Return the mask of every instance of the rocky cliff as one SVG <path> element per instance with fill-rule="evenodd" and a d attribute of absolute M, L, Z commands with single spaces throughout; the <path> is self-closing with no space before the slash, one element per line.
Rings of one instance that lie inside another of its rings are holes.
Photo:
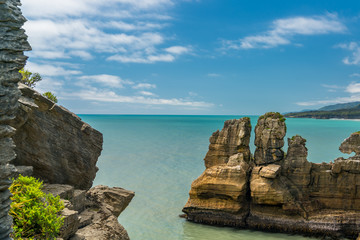
<path fill-rule="evenodd" d="M 134 192 L 115 187 L 97 186 L 90 189 L 97 172 L 96 164 L 102 149 L 103 139 L 102 134 L 85 123 L 80 118 L 63 107 L 58 105 L 44 97 L 33 89 L 19 83 L 21 95 L 18 101 L 19 105 L 16 116 L 10 123 L 17 130 L 13 138 L 16 145 L 14 157 L 12 162 L 16 167 L 18 174 L 33 176 L 42 180 L 46 183 L 44 191 L 60 197 L 67 207 L 62 211 L 62 215 L 65 219 L 60 235 L 61 239 L 83 240 L 100 239 L 129 240 L 128 232 L 118 223 L 118 216 L 128 205 L 134 196 Z"/>
<path fill-rule="evenodd" d="M 23 84 L 18 84 L 22 94 L 19 100 L 20 106 L 17 112 L 16 117 L 11 123 L 13 127 L 17 129 L 16 133 L 13 137 L 16 146 L 15 150 L 17 157 L 11 162 L 15 165 L 20 166 L 33 166 L 34 171 L 33 176 L 41 179 L 48 183 L 71 185 L 79 189 L 88 189 L 91 187 L 97 171 L 96 163 L 101 153 L 102 149 L 103 137 L 101 133 L 91 127 L 77 116 L 63 107 L 56 104 L 32 89 Z"/>
<path fill-rule="evenodd" d="M 355 156 L 348 159 L 338 158 L 332 163 L 315 164 L 307 161 L 307 155 L 306 140 L 299 136 L 295 136 L 288 140 L 288 150 L 286 156 L 281 148 L 284 144 L 284 138 L 286 131 L 285 119 L 278 113 L 268 113 L 259 118 L 255 131 L 255 140 L 256 150 L 253 158 L 248 154 L 241 153 L 248 150 L 251 126 L 248 119 L 232 120 L 226 122 L 222 131 L 214 133 L 210 140 L 209 152 L 213 158 L 204 157 L 206 169 L 202 175 L 192 183 L 189 199 L 183 210 L 190 221 L 227 226 L 234 226 L 271 231 L 287 232 L 326 236 L 355 238 L 360 231 L 360 133 L 354 133 L 340 145 L 340 150 L 345 153 L 355 152 Z M 214 136 L 221 136 L 222 147 L 215 148 Z M 237 149 L 237 151 L 224 151 L 224 149 Z"/>
<path fill-rule="evenodd" d="M 15 134 L 15 129 L 9 125 L 9 121 L 14 118 L 18 106 L 17 102 L 20 94 L 16 84 L 21 80 L 21 76 L 19 70 L 24 67 L 27 58 L 22 52 L 32 49 L 27 41 L 27 37 L 24 32 L 22 25 L 27 20 L 23 17 L 19 8 L 20 0 L 0 0 L 0 239 L 8 240 L 11 231 L 12 219 L 8 214 L 10 203 L 10 193 L 8 189 L 11 183 L 10 177 L 15 170 L 14 166 L 8 163 L 15 158 L 14 150 L 15 146 L 11 137 Z"/>

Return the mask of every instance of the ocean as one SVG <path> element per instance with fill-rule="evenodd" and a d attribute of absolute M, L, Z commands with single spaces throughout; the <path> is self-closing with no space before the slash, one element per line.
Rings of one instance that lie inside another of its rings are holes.
<path fill-rule="evenodd" d="M 217 227 L 191 223 L 179 217 L 180 212 L 187 201 L 191 183 L 205 170 L 203 159 L 208 149 L 209 138 L 214 131 L 222 129 L 225 120 L 239 118 L 243 116 L 196 116 L 105 115 L 79 115 L 82 119 L 96 129 L 102 132 L 104 136 L 103 151 L 96 166 L 100 167 L 93 185 L 118 186 L 135 192 L 135 197 L 119 218 L 119 222 L 125 227 L 132 240 L 231 240 L 235 239 L 248 240 L 281 239 L 298 240 L 311 238 L 295 235 L 269 233 L 223 227 Z M 339 157 L 349 157 L 349 155 L 342 154 L 338 149 L 342 141 L 352 133 L 360 130 L 360 121 L 345 120 L 288 119 L 286 119 L 287 133 L 286 139 L 297 134 L 307 139 L 308 160 L 316 163 L 329 162 Z M 258 116 L 250 116 L 253 128 L 250 146 L 254 154 L 254 129 Z M 287 149 L 287 141 L 285 141 L 284 151 Z"/>

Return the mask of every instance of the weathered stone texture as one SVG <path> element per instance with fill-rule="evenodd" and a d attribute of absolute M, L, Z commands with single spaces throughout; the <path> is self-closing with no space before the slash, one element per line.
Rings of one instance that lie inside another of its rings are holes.
<path fill-rule="evenodd" d="M 209 150 L 204 160 L 207 168 L 201 176 L 192 183 L 189 200 L 183 210 L 187 215 L 188 219 L 197 222 L 203 222 L 213 224 L 229 224 L 233 223 L 237 226 L 242 226 L 245 224 L 244 220 L 247 214 L 249 207 L 247 200 L 249 169 L 250 156 L 249 143 L 251 129 L 250 118 L 242 118 L 244 119 L 226 121 L 222 130 L 216 132 L 211 136 L 210 141 Z"/>
<path fill-rule="evenodd" d="M 59 184 L 46 184 L 43 188 L 44 192 L 53 194 L 55 196 L 60 196 L 61 200 L 65 203 L 65 209 L 60 213 L 64 218 L 64 224 L 60 231 L 60 238 L 66 240 L 70 239 L 75 240 L 87 240 L 104 239 L 125 240 L 129 240 L 128 234 L 121 224 L 119 224 L 118 217 L 121 213 L 128 205 L 134 196 L 134 192 L 129 191 L 121 188 L 115 187 L 111 188 L 106 186 L 101 185 L 94 187 L 87 191 L 76 189 L 72 186 Z"/>
<path fill-rule="evenodd" d="M 201 176 L 193 182 L 190 192 L 190 197 L 183 210 L 190 221 L 229 226 L 240 226 L 255 229 L 285 232 L 323 235 L 330 236 L 337 239 L 343 237 L 357 238 L 360 230 L 360 158 L 360 133 L 354 133 L 341 144 L 340 150 L 346 153 L 355 152 L 355 156 L 348 159 L 338 158 L 332 163 L 315 164 L 307 161 L 307 155 L 306 140 L 298 135 L 288 139 L 288 149 L 286 157 L 281 148 L 284 144 L 284 138 L 286 131 L 285 120 L 279 113 L 268 113 L 259 118 L 255 131 L 255 141 L 256 149 L 254 159 L 244 159 L 242 154 L 234 154 L 227 158 L 222 154 L 214 154 L 213 148 L 209 148 L 209 152 L 213 150 L 211 162 L 219 164 L 207 168 Z M 221 132 L 230 132 L 227 124 Z M 243 139 L 249 139 L 251 131 L 246 131 L 249 136 L 243 136 Z M 220 149 L 228 149 L 226 143 Z M 230 140 L 220 139 L 224 144 Z M 217 131 L 212 137 L 220 135 Z M 222 137 L 233 137 L 229 134 Z"/>
<path fill-rule="evenodd" d="M 34 170 L 33 176 L 41 179 L 49 183 L 68 184 L 80 189 L 89 189 L 96 175 L 97 169 L 96 164 L 101 152 L 103 140 L 102 134 L 85 123 L 77 116 L 73 113 L 49 100 L 34 90 L 20 83 L 19 88 L 22 93 L 20 100 L 20 107 L 17 113 L 16 119 L 12 121 L 12 125 L 18 129 L 13 138 L 16 145 L 15 151 L 17 156 L 12 163 L 16 165 L 33 166 Z"/>
<path fill-rule="evenodd" d="M 19 71 L 25 64 L 27 58 L 22 52 L 31 49 L 27 41 L 27 37 L 21 28 L 26 19 L 23 17 L 19 8 L 20 1 L 16 0 L 0 0 L 0 201 L 0 239 L 9 239 L 9 234 L 11 230 L 12 219 L 8 215 L 9 206 L 10 204 L 8 188 L 11 183 L 8 179 L 16 169 L 8 163 L 15 158 L 14 148 L 15 146 L 11 138 L 16 130 L 8 125 L 8 121 L 14 118 L 18 106 L 17 102 L 20 94 L 16 84 L 22 79 Z"/>
<path fill-rule="evenodd" d="M 217 131 L 213 133 L 209 140 L 210 141 L 209 150 L 204 159 L 206 168 L 222 164 L 226 164 L 229 160 L 229 157 L 237 153 L 241 153 L 244 154 L 244 158 L 247 159 L 250 157 L 250 151 L 249 146 L 251 126 L 249 118 L 245 118 L 240 120 L 229 120 L 224 123 L 224 127 L 221 131 Z"/>

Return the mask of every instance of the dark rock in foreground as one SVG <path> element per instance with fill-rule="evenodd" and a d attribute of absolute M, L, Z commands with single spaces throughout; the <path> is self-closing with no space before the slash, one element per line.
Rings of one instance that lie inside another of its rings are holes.
<path fill-rule="evenodd" d="M 20 83 L 19 88 L 22 94 L 19 100 L 20 106 L 16 118 L 11 124 L 18 130 L 13 137 L 16 146 L 15 151 L 17 156 L 13 163 L 14 165 L 29 166 L 33 166 L 34 171 L 33 176 L 41 179 L 48 183 L 68 184 L 80 189 L 88 189 L 91 187 L 97 171 L 96 163 L 101 152 L 103 140 L 102 134 L 85 123 L 77 116 L 73 113 L 49 100 L 34 90 Z"/>
<path fill-rule="evenodd" d="M 356 238 L 360 231 L 360 133 L 354 133 L 341 144 L 340 150 L 345 153 L 355 152 L 355 156 L 348 159 L 339 158 L 333 163 L 316 164 L 307 161 L 307 155 L 306 140 L 299 136 L 295 136 L 288 140 L 288 151 L 285 156 L 281 148 L 286 130 L 283 116 L 273 113 L 268 113 L 259 118 L 255 131 L 255 143 L 257 147 L 254 159 L 244 157 L 240 149 L 244 149 L 248 149 L 248 141 L 240 141 L 250 137 L 250 124 L 242 124 L 248 119 L 231 120 L 232 125 L 225 123 L 224 128 L 220 133 L 227 133 L 226 137 L 222 139 L 223 144 L 218 153 L 213 146 L 213 138 L 216 131 L 210 139 L 209 153 L 213 156 L 221 156 L 221 160 L 211 159 L 211 165 L 207 162 L 209 158 L 205 158 L 206 169 L 202 175 L 192 183 L 189 199 L 183 210 L 186 214 L 186 218 L 191 221 L 215 225 L 232 226 L 263 230 L 325 236 L 337 238 L 344 237 Z M 224 159 L 223 149 L 239 149 L 240 151 Z M 234 142 L 229 139 L 239 139 L 236 146 L 227 147 L 226 143 Z M 246 136 L 239 134 L 239 132 L 247 134 Z M 240 132 L 234 130 L 240 128 Z"/>
<path fill-rule="evenodd" d="M 44 192 L 53 194 L 55 196 L 60 196 L 66 207 L 61 214 L 64 218 L 64 223 L 60 233 L 60 238 L 64 239 L 77 240 L 110 239 L 115 240 L 129 240 L 129 237 L 125 229 L 119 223 L 117 218 L 120 214 L 128 205 L 134 196 L 134 192 L 129 191 L 121 188 L 116 187 L 112 188 L 100 185 L 92 188 L 88 191 L 82 190 L 76 190 L 73 186 L 57 184 L 48 184 L 43 187 Z"/>

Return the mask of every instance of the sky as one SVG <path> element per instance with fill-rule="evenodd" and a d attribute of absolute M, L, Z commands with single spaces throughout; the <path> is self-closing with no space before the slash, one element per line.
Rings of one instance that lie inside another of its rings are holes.
<path fill-rule="evenodd" d="M 58 97 L 59 104 L 78 114 L 154 114 L 257 115 L 270 111 L 287 112 L 319 108 L 326 105 L 356 101 L 360 101 L 360 0 L 294 0 L 288 1 L 278 0 L 107 0 L 23 0 L 21 10 L 28 21 L 23 25 L 33 50 L 25 53 L 29 58 L 25 68 L 32 72 L 38 72 L 44 78 L 35 88 L 41 92 L 51 91 Z"/>

